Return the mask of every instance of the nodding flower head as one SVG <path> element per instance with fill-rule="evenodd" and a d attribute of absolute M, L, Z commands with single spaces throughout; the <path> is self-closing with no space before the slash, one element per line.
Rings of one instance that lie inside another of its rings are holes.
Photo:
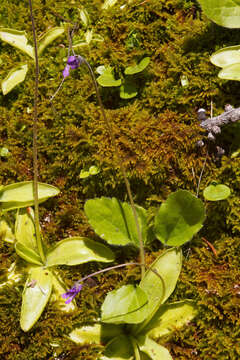
<path fill-rule="evenodd" d="M 83 62 L 84 61 L 82 57 L 78 55 L 70 55 L 67 60 L 67 64 L 63 71 L 63 75 L 64 79 L 68 76 L 70 75 L 70 69 L 72 69 L 73 70 L 78 68 Z"/>
<path fill-rule="evenodd" d="M 73 286 L 70 290 L 69 290 L 65 293 L 61 295 L 63 297 L 61 298 L 68 299 L 64 302 L 67 304 L 69 304 L 81 290 L 83 285 L 81 284 Z"/>

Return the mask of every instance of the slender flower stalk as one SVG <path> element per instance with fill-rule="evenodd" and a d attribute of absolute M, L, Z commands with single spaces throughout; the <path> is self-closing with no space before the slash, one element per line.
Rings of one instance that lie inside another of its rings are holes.
<path fill-rule="evenodd" d="M 137 215 L 136 208 L 134 203 L 132 194 L 129 181 L 128 180 L 125 169 L 123 165 L 123 162 L 119 153 L 111 123 L 108 119 L 106 115 L 102 101 L 100 95 L 95 76 L 90 65 L 85 58 L 81 57 L 83 62 L 85 63 L 88 68 L 90 74 L 95 88 L 97 99 L 98 100 L 102 115 L 111 139 L 112 144 L 114 148 L 115 155 L 117 159 L 118 164 L 122 173 L 127 191 L 130 202 L 131 207 L 133 212 L 134 218 L 136 224 L 139 241 L 140 247 L 141 277 L 142 279 L 145 273 L 145 259 L 144 246 L 140 226 Z"/>
<path fill-rule="evenodd" d="M 82 278 L 76 282 L 72 288 L 62 295 L 64 299 L 68 298 L 68 300 L 64 302 L 67 304 L 71 302 L 74 298 L 81 290 L 83 285 L 82 284 L 83 282 L 92 277 L 105 272 L 119 268 L 133 265 L 140 266 L 146 268 L 150 271 L 151 271 L 161 280 L 163 288 L 162 298 L 164 298 L 166 289 L 165 287 L 165 283 L 161 275 L 154 269 L 138 262 L 129 262 L 131 263 L 126 263 L 113 266 L 109 267 L 106 268 L 90 274 Z"/>
<path fill-rule="evenodd" d="M 33 132 L 33 161 L 34 177 L 33 186 L 34 204 L 35 214 L 34 219 L 35 225 L 36 241 L 40 256 L 42 261 L 45 262 L 45 257 L 42 244 L 40 232 L 39 212 L 38 191 L 38 166 L 37 143 L 37 129 L 38 107 L 38 95 L 39 73 L 39 66 L 37 46 L 36 32 L 35 28 L 35 24 L 32 7 L 32 2 L 33 1 L 29 0 L 30 15 L 32 23 L 32 30 L 34 42 L 35 60 L 35 81 L 34 104 L 34 109 Z"/>
<path fill-rule="evenodd" d="M 126 171 L 123 165 L 123 162 L 119 153 L 114 134 L 111 122 L 107 118 L 101 98 L 95 76 L 89 63 L 84 57 L 77 55 L 73 52 L 73 55 L 69 56 L 70 52 L 69 51 L 72 47 L 72 36 L 74 29 L 72 32 L 68 30 L 69 43 L 67 64 L 63 71 L 63 79 L 60 85 L 53 96 L 52 96 L 50 100 L 51 102 L 62 86 L 65 79 L 70 75 L 70 71 L 79 67 L 84 63 L 87 67 L 94 85 L 97 98 L 103 118 L 107 128 L 114 150 L 120 170 L 123 176 L 133 214 L 137 230 L 140 247 L 141 276 L 143 278 L 145 271 L 145 260 L 144 247 L 140 225 L 138 220 L 136 208 L 134 204 L 133 198 L 129 182 L 127 178 Z"/>

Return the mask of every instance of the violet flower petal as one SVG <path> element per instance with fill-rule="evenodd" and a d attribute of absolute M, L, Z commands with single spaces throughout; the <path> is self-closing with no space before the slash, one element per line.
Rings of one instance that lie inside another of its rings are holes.
<path fill-rule="evenodd" d="M 61 298 L 68 299 L 64 302 L 67 304 L 69 304 L 81 290 L 83 285 L 81 284 L 77 285 L 76 287 L 76 285 L 74 286 L 65 293 L 61 295 L 63 297 Z"/>
<path fill-rule="evenodd" d="M 67 64 L 64 69 L 62 73 L 63 75 L 64 80 L 66 77 L 70 75 L 70 65 Z"/>

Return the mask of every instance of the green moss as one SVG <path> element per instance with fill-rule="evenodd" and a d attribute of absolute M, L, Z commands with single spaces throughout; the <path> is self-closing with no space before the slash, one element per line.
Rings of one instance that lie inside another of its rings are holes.
<path fill-rule="evenodd" d="M 221 113 L 226 102 L 238 106 L 239 86 L 237 82 L 227 82 L 217 78 L 217 70 L 209 61 L 209 54 L 224 46 L 236 45 L 239 41 L 239 30 L 228 30 L 211 23 L 202 15 L 196 1 L 178 0 L 155 0 L 138 3 L 133 2 L 119 12 L 118 5 L 107 11 L 100 10 L 101 2 L 88 0 L 81 3 L 89 11 L 93 29 L 104 38 L 104 42 L 75 50 L 88 59 L 94 70 L 100 65 L 112 65 L 117 74 L 134 61 L 147 54 L 152 60 L 139 79 L 140 92 L 136 98 L 129 101 L 121 100 L 117 91 L 113 89 L 100 89 L 108 117 L 112 123 L 120 153 L 128 174 L 136 203 L 151 209 L 152 214 L 171 191 L 181 188 L 196 192 L 197 184 L 206 154 L 206 149 L 196 149 L 195 144 L 203 135 L 196 118 L 196 112 L 199 107 L 205 107 L 209 112 L 211 99 L 214 105 L 214 113 Z M 78 234 L 95 237 L 83 212 L 83 206 L 86 199 L 105 195 L 126 199 L 126 192 L 110 140 L 97 103 L 94 89 L 85 66 L 71 73 L 71 77 L 66 79 L 61 90 L 51 105 L 48 100 L 60 84 L 67 54 L 67 34 L 48 47 L 40 60 L 39 131 L 39 168 L 40 180 L 58 186 L 61 190 L 61 195 L 41 205 L 41 219 L 46 243 L 50 245 L 68 236 Z M 211 154 L 208 158 L 199 194 L 210 181 L 215 179 L 231 187 L 232 196 L 225 201 L 206 204 L 208 217 L 200 236 L 186 246 L 186 255 L 180 282 L 171 300 L 178 300 L 187 297 L 196 299 L 200 306 L 200 315 L 183 330 L 176 332 L 173 338 L 163 340 L 175 358 L 181 360 L 196 359 L 238 360 L 240 355 L 239 315 L 239 256 L 240 220 L 239 201 L 240 169 L 239 158 L 230 159 L 231 153 L 239 147 L 238 128 L 228 126 L 218 140 L 227 152 L 219 165 Z M 63 359 L 96 359 L 102 349 L 94 346 L 77 347 L 65 337 L 76 324 L 93 321 L 108 290 L 113 289 L 117 282 L 125 283 L 139 277 L 139 271 L 135 269 L 111 273 L 97 278 L 98 288 L 85 287 L 81 296 L 77 297 L 78 311 L 67 315 L 59 312 L 55 304 L 50 303 L 33 329 L 27 335 L 19 329 L 19 315 L 23 281 L 0 290 L 0 358 L 8 360 L 43 359 L 54 359 L 61 355 Z M 12 154 L 9 158 L 0 158 L 0 184 L 32 179 L 32 112 L 34 81 L 34 66 L 27 75 L 26 81 L 4 97 L 0 93 L 0 145 L 6 146 Z M 58 26 L 61 21 L 53 11 L 73 21 L 79 21 L 77 2 L 60 2 L 37 0 L 34 4 L 38 36 L 50 26 Z M 3 0 L 1 5 L 0 25 L 26 31 L 31 39 L 31 25 L 27 3 Z M 8 45 L 1 43 L 0 56 L 3 62 L 0 72 L 2 79 L 14 64 L 25 59 L 22 54 Z M 80 276 L 99 269 L 99 264 L 89 264 L 69 269 L 62 268 L 62 275 L 70 286 Z M 0 269 L 1 278 L 6 277 L 6 270 L 16 258 L 12 246 L 0 243 L 1 264 Z M 86 179 L 79 179 L 81 168 L 97 165 L 101 173 Z M 136 255 L 119 250 L 117 262 L 135 259 Z M 217 258 L 202 240 L 201 235 L 213 244 L 218 254 Z M 181 87 L 181 75 L 188 76 L 189 87 Z M 149 251 L 147 258 L 149 262 L 157 255 Z M 155 241 L 151 248 L 158 251 L 161 245 Z M 132 33 L 137 34 L 137 42 L 130 42 Z M 81 26 L 75 36 L 82 36 L 84 31 Z M 51 343 L 59 343 L 59 347 L 53 347 Z"/>

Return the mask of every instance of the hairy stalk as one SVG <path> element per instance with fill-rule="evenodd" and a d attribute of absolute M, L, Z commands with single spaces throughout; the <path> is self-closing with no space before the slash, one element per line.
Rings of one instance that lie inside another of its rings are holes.
<path fill-rule="evenodd" d="M 140 245 L 140 251 L 141 273 L 141 277 L 143 278 L 145 271 L 145 258 L 143 241 L 139 223 L 137 215 L 136 208 L 134 204 L 133 198 L 130 186 L 122 160 L 119 153 L 117 145 L 115 139 L 111 123 L 108 119 L 106 115 L 102 101 L 100 96 L 99 91 L 95 77 L 95 76 L 90 65 L 85 58 L 82 57 L 83 61 L 86 65 L 87 66 L 91 76 L 95 88 L 96 94 L 104 121 L 107 127 L 108 132 L 112 143 L 117 160 L 119 166 L 122 173 L 127 191 L 134 217 L 137 229 L 138 236 Z"/>
<path fill-rule="evenodd" d="M 34 204 L 35 214 L 34 218 L 35 226 L 36 239 L 37 245 L 41 259 L 44 263 L 45 257 L 42 244 L 40 232 L 39 212 L 38 191 L 38 166 L 37 143 L 37 129 L 38 107 L 38 95 L 39 73 L 39 66 L 38 55 L 36 35 L 35 24 L 32 7 L 32 2 L 33 1 L 29 0 L 29 4 L 30 14 L 32 25 L 32 30 L 34 43 L 35 59 L 35 80 L 34 103 L 34 108 L 33 131 L 33 163 L 34 177 L 33 186 Z"/>

